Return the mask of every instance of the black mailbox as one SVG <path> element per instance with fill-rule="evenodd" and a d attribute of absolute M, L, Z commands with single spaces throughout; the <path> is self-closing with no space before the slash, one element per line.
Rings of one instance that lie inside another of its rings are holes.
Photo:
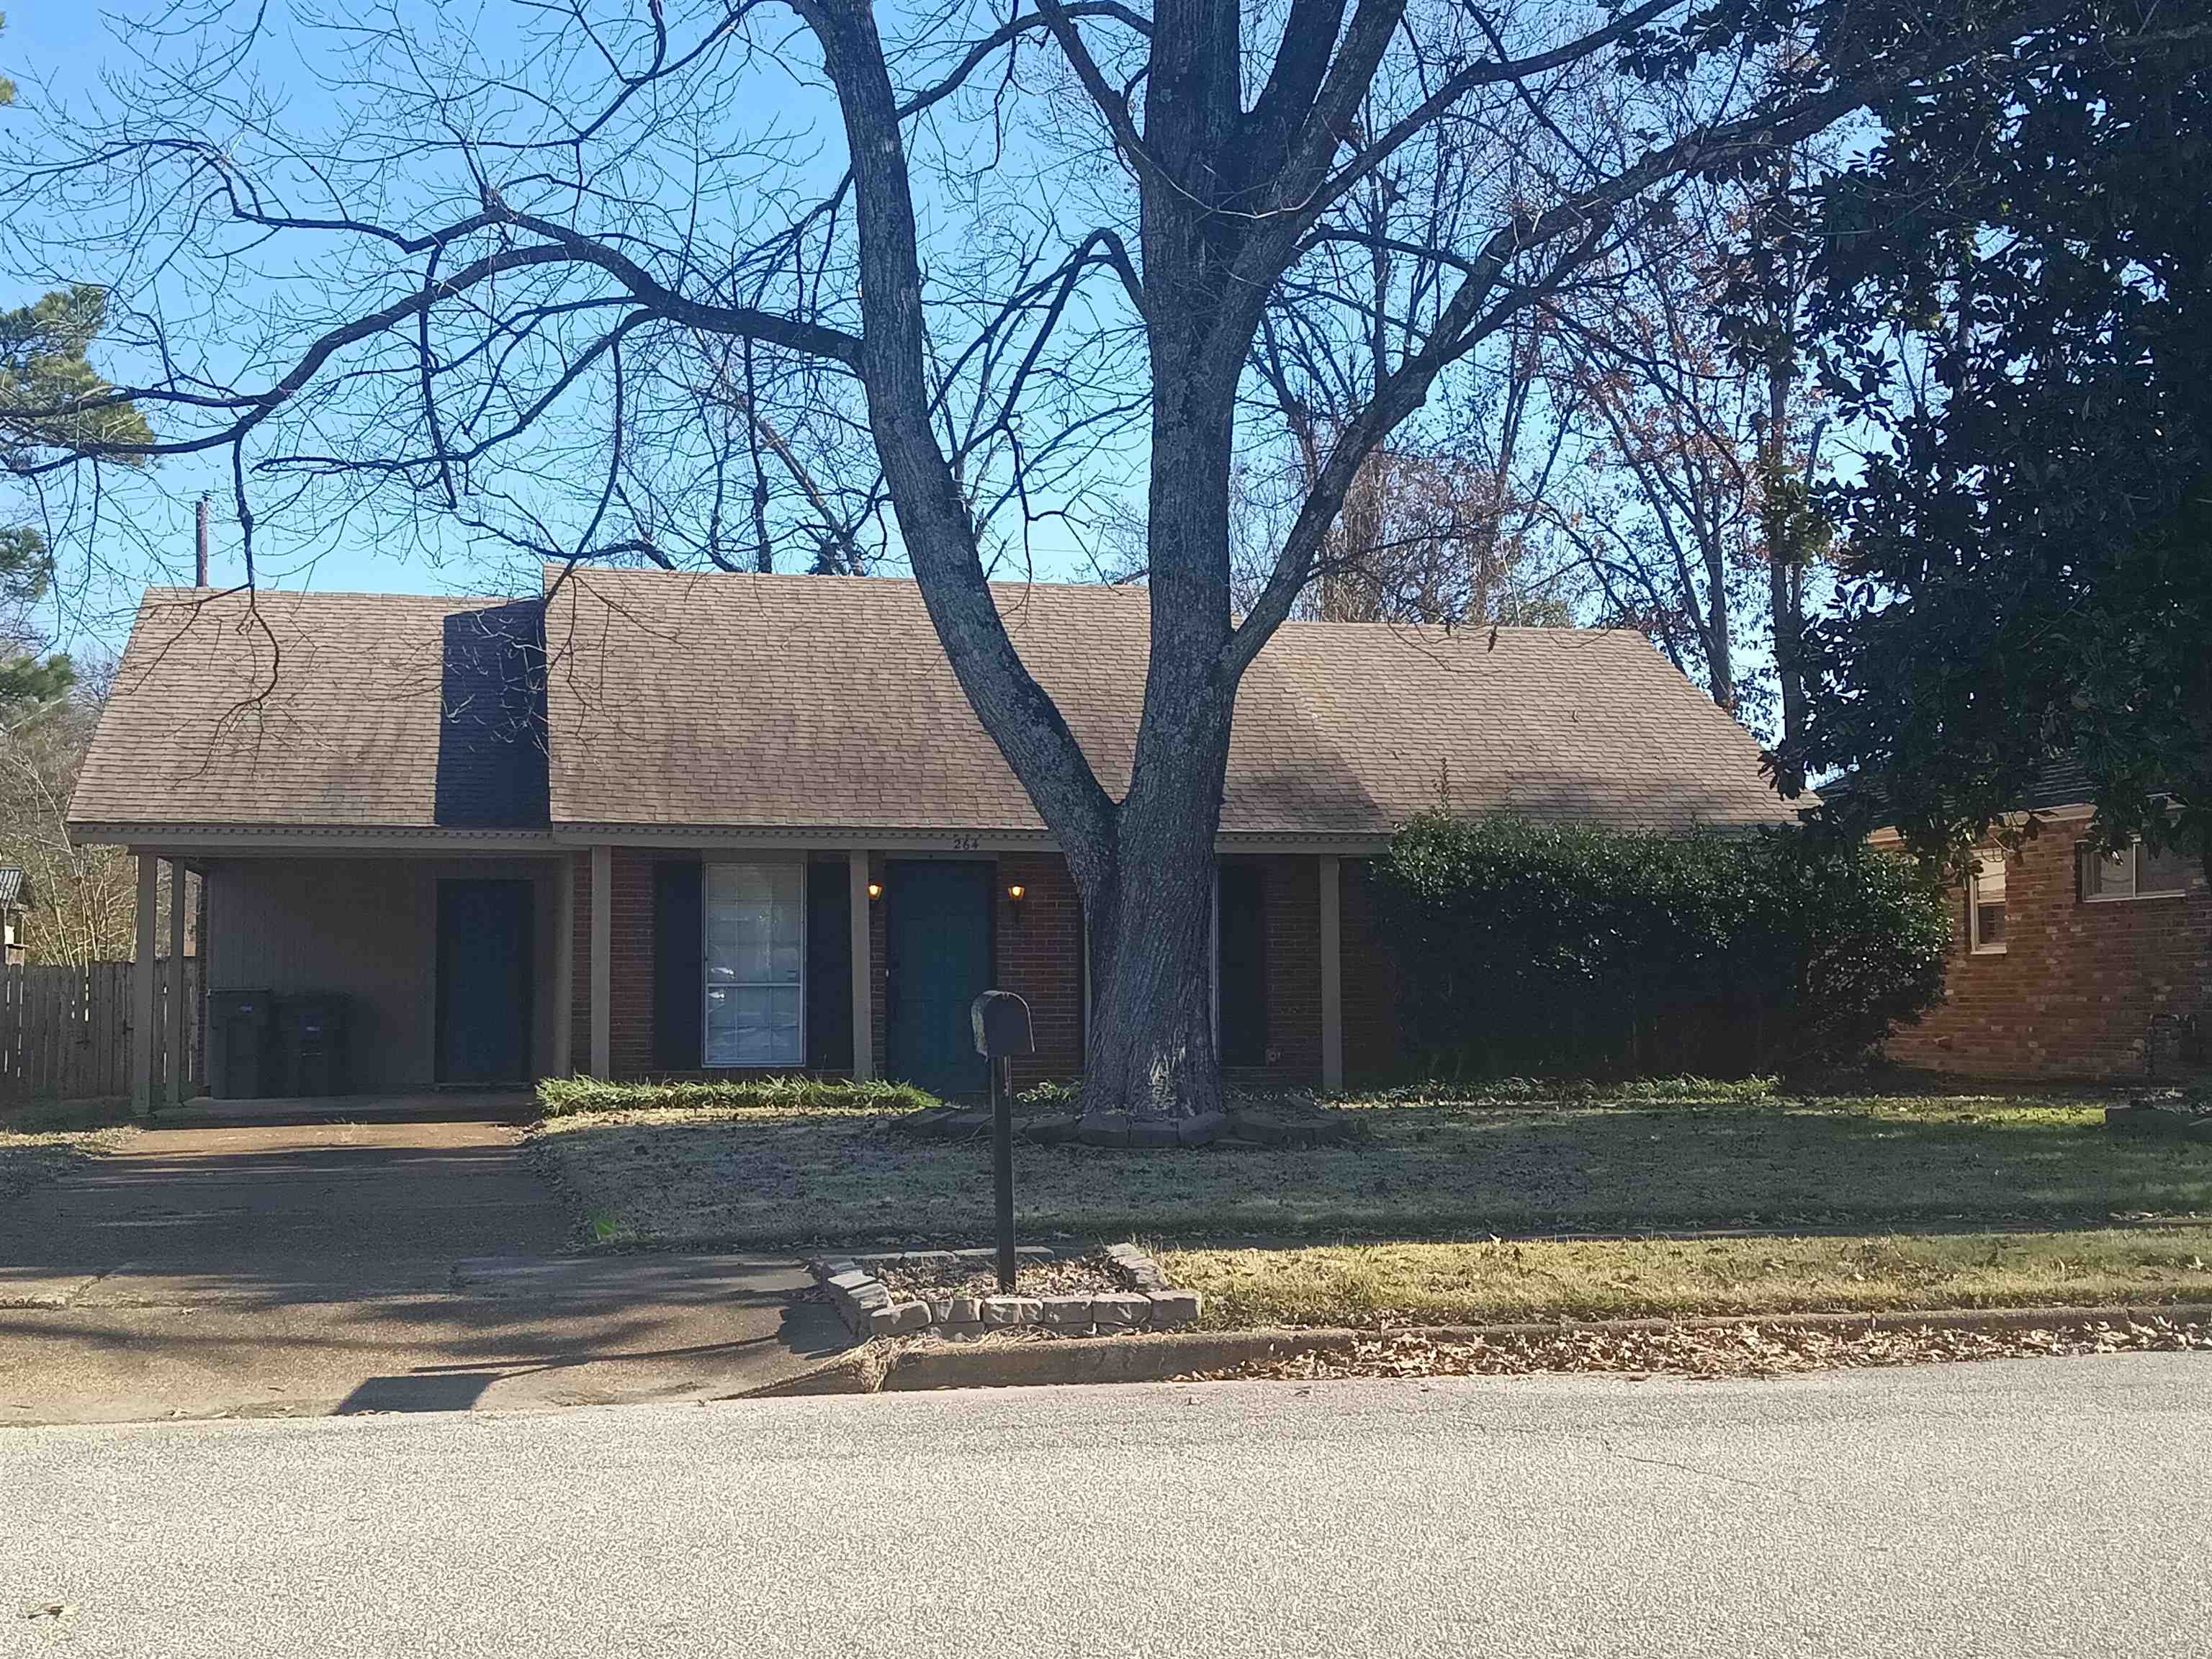
<path fill-rule="evenodd" d="M 1034 1047 L 1029 1009 L 1024 1000 L 1016 994 L 998 990 L 988 990 L 974 1000 L 971 1012 L 975 1048 L 980 1054 L 992 1060 L 1033 1053 Z"/>
<path fill-rule="evenodd" d="M 1000 990 L 986 990 L 971 1005 L 971 1020 L 976 1052 L 987 1058 L 992 1107 L 998 1282 L 1002 1292 L 1012 1293 L 1017 1285 L 1017 1252 L 1014 1223 L 1010 1056 L 1032 1054 L 1034 1048 L 1029 1008 L 1020 995 Z"/>

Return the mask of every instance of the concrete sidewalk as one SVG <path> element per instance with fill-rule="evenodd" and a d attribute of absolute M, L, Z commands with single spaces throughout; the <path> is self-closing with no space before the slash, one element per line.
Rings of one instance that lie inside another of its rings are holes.
<path fill-rule="evenodd" d="M 843 1329 L 825 1307 L 794 1299 L 808 1283 L 795 1262 L 753 1257 L 580 1257 L 563 1204 L 524 1157 L 514 1129 L 491 1121 L 382 1121 L 147 1131 L 120 1152 L 25 1195 L 0 1217 L 0 1425 L 228 1415 L 286 1415 L 714 1397 L 781 1380 L 847 1345 Z"/>

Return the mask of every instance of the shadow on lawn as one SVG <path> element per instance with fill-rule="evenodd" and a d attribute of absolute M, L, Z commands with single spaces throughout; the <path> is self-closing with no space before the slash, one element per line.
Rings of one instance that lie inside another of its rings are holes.
<path fill-rule="evenodd" d="M 1017 1152 L 1017 1212 L 1030 1236 L 1316 1238 L 1684 1230 L 1845 1231 L 1869 1224 L 2072 1226 L 2144 1215 L 2212 1215 L 2212 1147 L 2108 1137 L 2094 1105 L 2048 1100 L 2000 1106 L 1980 1096 L 1690 1105 L 1535 1107 L 1430 1102 L 1368 1108 L 1372 1139 L 1349 1148 L 1151 1152 L 1024 1145 Z M 921 1143 L 890 1132 L 884 1120 L 746 1115 L 565 1120 L 538 1139 L 587 1212 L 613 1216 L 625 1240 L 792 1246 L 883 1238 L 918 1243 L 966 1242 L 988 1228 L 988 1143 Z"/>

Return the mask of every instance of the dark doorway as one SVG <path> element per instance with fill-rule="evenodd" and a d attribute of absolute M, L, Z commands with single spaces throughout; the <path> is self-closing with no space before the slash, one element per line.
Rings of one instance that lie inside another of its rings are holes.
<path fill-rule="evenodd" d="M 1264 867 L 1257 864 L 1224 862 L 1218 871 L 1218 1036 L 1222 1064 L 1233 1066 L 1266 1066 L 1268 1041 Z"/>
<path fill-rule="evenodd" d="M 480 1086 L 529 1082 L 532 1013 L 532 883 L 519 879 L 448 879 L 437 882 L 436 1081 L 441 1085 Z"/>
<path fill-rule="evenodd" d="M 890 1075 L 945 1097 L 981 1095 L 988 1089 L 985 1063 L 974 1049 L 969 1009 L 975 998 L 991 986 L 994 866 L 989 863 L 915 860 L 890 861 L 885 867 L 887 1006 L 887 1068 Z"/>

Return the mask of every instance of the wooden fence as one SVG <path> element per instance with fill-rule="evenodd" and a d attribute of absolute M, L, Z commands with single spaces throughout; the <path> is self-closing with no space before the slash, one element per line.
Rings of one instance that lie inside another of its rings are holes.
<path fill-rule="evenodd" d="M 0 1104 L 21 1103 L 33 1099 L 81 1099 L 129 1096 L 131 1091 L 132 963 L 104 961 L 80 968 L 50 964 L 14 965 L 0 969 Z M 205 1075 L 199 1017 L 200 963 L 189 956 L 184 962 L 185 1093 L 189 1098 Z M 155 977 L 155 1098 L 166 1100 L 168 961 L 157 961 Z"/>

